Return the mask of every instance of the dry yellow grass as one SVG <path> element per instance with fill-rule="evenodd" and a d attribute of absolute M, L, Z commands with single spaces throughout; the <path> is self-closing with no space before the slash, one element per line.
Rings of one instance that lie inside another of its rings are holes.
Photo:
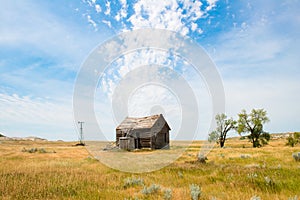
<path fill-rule="evenodd" d="M 249 199 L 255 195 L 259 196 L 263 199 L 287 199 L 296 195 L 300 196 L 300 162 L 295 162 L 292 157 L 292 152 L 300 152 L 299 146 L 293 148 L 285 146 L 285 140 L 271 141 L 269 145 L 258 149 L 251 148 L 251 144 L 246 141 L 242 141 L 235 139 L 231 139 L 225 144 L 226 148 L 221 149 L 216 147 L 208 154 L 208 161 L 206 165 L 195 162 L 198 153 L 203 142 L 195 142 L 187 148 L 183 155 L 172 164 L 160 170 L 148 173 L 136 174 L 126 173 L 111 169 L 92 158 L 84 147 L 74 147 L 74 143 L 60 142 L 1 141 L 0 146 L 0 199 L 136 199 L 164 199 L 164 189 L 168 188 L 172 189 L 172 199 L 191 199 L 189 184 L 196 184 L 201 186 L 202 192 L 201 199 Z M 124 188 L 124 180 L 129 177 L 134 179 L 141 178 L 146 186 L 154 184 L 160 185 L 161 189 L 157 194 L 145 195 L 140 191 L 144 188 L 140 184 Z M 21 152 L 24 148 L 28 149 L 35 148 L 44 148 L 48 153 L 35 153 Z M 241 154 L 250 155 L 250 158 L 241 158 Z M 178 147 L 184 143 L 176 143 L 172 145 Z M 266 181 L 267 176 L 271 182 Z"/>

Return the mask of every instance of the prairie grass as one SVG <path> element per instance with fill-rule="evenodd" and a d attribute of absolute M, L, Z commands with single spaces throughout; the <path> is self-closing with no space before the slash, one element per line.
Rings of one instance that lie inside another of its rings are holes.
<path fill-rule="evenodd" d="M 207 155 L 208 161 L 204 163 L 197 162 L 198 153 L 203 143 L 198 141 L 192 143 L 178 160 L 170 165 L 158 171 L 148 173 L 132 174 L 111 169 L 92 158 L 84 147 L 76 146 L 70 142 L 52 142 L 12 141 L 3 141 L 0 145 L 0 199 L 151 199 L 166 199 L 168 195 L 175 199 L 191 199 L 191 193 L 190 186 L 193 184 L 201 187 L 201 199 L 250 199 L 255 196 L 261 199 L 288 199 L 292 197 L 300 196 L 300 162 L 295 161 L 292 154 L 300 151 L 300 146 L 291 147 L 285 146 L 286 140 L 270 141 L 269 145 L 254 150 L 246 140 L 229 139 L 223 148 L 216 147 Z M 55 153 L 34 153 L 22 152 L 23 148 L 28 149 L 36 148 Z M 153 188 L 158 185 L 160 189 L 150 193 L 142 194 L 144 188 Z M 173 142 L 173 145 L 180 149 L 184 142 Z M 129 185 L 125 186 L 127 180 Z"/>

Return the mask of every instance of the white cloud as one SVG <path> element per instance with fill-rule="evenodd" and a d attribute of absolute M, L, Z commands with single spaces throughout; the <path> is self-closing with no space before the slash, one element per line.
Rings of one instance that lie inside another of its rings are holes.
<path fill-rule="evenodd" d="M 191 23 L 191 30 L 194 31 L 198 28 L 198 25 L 195 23 Z"/>
<path fill-rule="evenodd" d="M 132 7 L 134 11 L 132 15 L 128 17 L 128 20 L 132 25 L 131 29 L 150 28 L 165 29 L 179 32 L 185 35 L 191 33 L 187 26 L 191 24 L 192 31 L 196 31 L 197 27 L 195 26 L 195 22 L 199 19 L 203 17 L 206 11 L 201 10 L 202 3 L 199 1 L 191 2 L 187 0 L 179 2 L 175 0 L 163 1 L 148 1 L 138 0 L 137 2 L 133 3 Z M 128 7 L 124 0 L 122 8 L 117 14 L 115 18 L 118 21 L 126 17 L 127 13 L 124 8 Z"/>
<path fill-rule="evenodd" d="M 151 1 L 153 2 L 137 1 L 133 7 L 135 12 L 129 19 L 134 29 L 145 28 L 153 28 L 166 29 L 176 31 L 181 31 L 185 26 L 181 20 L 182 16 L 181 9 L 177 9 L 180 7 L 176 1 Z"/>
<path fill-rule="evenodd" d="M 96 4 L 95 7 L 96 12 L 99 13 L 102 11 L 102 10 L 99 4 Z"/>
<path fill-rule="evenodd" d="M 179 32 L 184 35 L 190 34 L 195 31 L 198 34 L 202 34 L 203 30 L 198 26 L 194 26 L 198 23 L 197 21 L 202 18 L 207 16 L 209 11 L 215 7 L 218 0 L 208 0 L 204 7 L 203 4 L 200 0 L 193 1 L 187 0 L 175 1 L 177 0 L 157 1 L 151 1 L 139 0 L 132 2 L 128 2 L 125 0 L 121 0 L 114 3 L 118 8 L 120 4 L 119 10 L 111 10 L 111 5 L 110 1 L 106 1 L 105 5 L 106 9 L 104 13 L 107 17 L 99 16 L 99 15 L 94 17 L 93 21 L 104 20 L 114 20 L 117 22 L 121 23 L 120 31 L 134 30 L 144 28 L 148 28 L 165 29 L 173 31 Z M 96 3 L 92 2 L 86 2 L 90 6 Z M 129 8 L 132 8 L 133 12 L 129 12 Z M 96 13 L 100 13 L 99 12 L 96 8 Z M 113 15 L 112 19 L 109 15 Z"/>
<path fill-rule="evenodd" d="M 250 64 L 246 67 L 249 67 L 251 64 L 255 64 L 259 62 L 265 62 L 274 60 L 277 56 L 287 48 L 289 43 L 288 38 L 275 38 L 268 28 L 264 26 L 253 26 L 246 29 L 244 28 L 245 24 L 244 22 L 241 29 L 233 29 L 232 31 L 222 35 L 219 39 L 219 41 L 223 41 L 222 43 L 220 42 L 217 46 L 217 50 L 213 56 L 216 62 L 222 63 L 224 62 L 229 63 L 229 62 L 237 64 L 237 63 Z M 237 68 L 241 69 L 241 66 L 236 65 Z"/>
<path fill-rule="evenodd" d="M 193 22 L 194 21 L 201 18 L 203 16 L 204 12 L 204 11 L 201 10 L 202 3 L 201 1 L 197 1 L 193 2 L 188 0 L 184 0 L 186 1 L 183 1 L 183 9 L 187 11 L 186 17 L 190 18 Z"/>
<path fill-rule="evenodd" d="M 76 140 L 77 137 L 73 121 L 72 105 L 72 101 L 64 101 L 52 102 L 47 99 L 42 98 L 38 98 L 34 99 L 29 96 L 19 96 L 18 94 L 14 94 L 10 95 L 1 93 L 0 96 L 0 108 L 1 112 L 0 119 L 1 126 L 2 131 L 6 133 L 6 136 L 13 137 L 25 137 L 31 135 L 54 140 L 60 139 L 67 140 Z"/>
<path fill-rule="evenodd" d="M 126 54 L 117 59 L 111 66 L 109 66 L 107 73 L 109 73 L 105 76 L 103 76 L 102 83 L 102 87 L 104 87 L 107 92 L 106 95 L 110 98 L 114 90 L 115 86 L 120 80 L 126 76 L 126 74 L 135 69 L 136 69 L 141 66 L 154 64 L 165 65 L 171 61 L 166 57 L 168 56 L 167 52 L 154 50 L 153 49 L 150 49 L 146 50 L 142 50 Z"/>
<path fill-rule="evenodd" d="M 121 9 L 120 10 L 115 17 L 116 20 L 119 21 L 122 19 L 126 18 L 128 13 L 127 12 L 128 7 L 127 2 L 126 0 L 120 0 L 121 5 Z"/>
<path fill-rule="evenodd" d="M 207 0 L 208 5 L 210 5 L 205 9 L 208 11 L 215 7 L 218 0 Z"/>
<path fill-rule="evenodd" d="M 102 20 L 102 22 L 108 26 L 110 29 L 112 27 L 111 22 L 106 20 Z"/>
<path fill-rule="evenodd" d="M 9 46 L 15 49 L 31 49 L 28 53 L 33 52 L 37 52 L 41 54 L 45 54 L 49 56 L 53 59 L 64 59 L 75 60 L 81 62 L 89 51 L 95 44 L 95 42 L 91 42 L 90 37 L 88 40 L 85 34 L 81 31 L 82 27 L 75 25 L 74 21 L 66 20 L 56 15 L 40 5 L 36 3 L 29 2 L 14 3 L 12 0 L 11 2 L 4 4 L 0 7 L 0 30 L 1 28 L 0 37 L 0 46 Z M 73 65 L 72 68 L 77 67 Z"/>
<path fill-rule="evenodd" d="M 106 15 L 110 15 L 111 12 L 110 1 L 106 1 L 105 7 L 106 5 L 106 11 L 103 13 Z"/>
<path fill-rule="evenodd" d="M 92 19 L 90 15 L 87 15 L 87 19 L 88 21 L 95 29 L 97 32 L 97 25 L 95 21 L 93 20 Z"/>

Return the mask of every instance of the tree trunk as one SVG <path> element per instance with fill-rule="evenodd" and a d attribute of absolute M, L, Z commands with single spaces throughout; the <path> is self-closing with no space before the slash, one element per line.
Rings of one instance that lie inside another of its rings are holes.
<path fill-rule="evenodd" d="M 254 148 L 255 148 L 255 141 L 253 137 L 252 139 L 252 143 Z"/>
<path fill-rule="evenodd" d="M 253 146 L 254 148 L 259 147 L 260 147 L 260 144 L 258 138 L 254 138 L 256 139 L 253 139 Z"/>
<path fill-rule="evenodd" d="M 224 147 L 225 141 L 221 140 L 220 142 L 220 146 L 221 148 Z"/>

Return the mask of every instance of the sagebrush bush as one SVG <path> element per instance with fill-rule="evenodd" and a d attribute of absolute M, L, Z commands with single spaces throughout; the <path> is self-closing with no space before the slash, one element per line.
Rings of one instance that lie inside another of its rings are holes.
<path fill-rule="evenodd" d="M 292 156 L 295 160 L 296 161 L 298 161 L 296 162 L 300 161 L 300 152 L 296 153 L 293 153 Z"/>
<path fill-rule="evenodd" d="M 191 196 L 192 200 L 198 200 L 200 198 L 201 194 L 201 190 L 200 186 L 199 186 L 195 184 L 191 184 L 190 187 Z"/>
<path fill-rule="evenodd" d="M 200 153 L 198 155 L 198 161 L 201 163 L 206 163 L 206 160 L 208 160 L 206 156 Z"/>
<path fill-rule="evenodd" d="M 37 150 L 39 151 L 37 152 L 42 153 L 47 153 L 47 151 L 43 148 L 41 148 Z"/>
<path fill-rule="evenodd" d="M 251 173 L 247 174 L 247 177 L 251 179 L 254 179 L 258 177 L 259 176 L 255 173 Z"/>
<path fill-rule="evenodd" d="M 294 197 L 289 197 L 288 200 L 298 200 L 298 198 L 296 194 Z"/>
<path fill-rule="evenodd" d="M 260 200 L 262 199 L 258 196 L 255 195 L 251 197 L 250 200 Z"/>
<path fill-rule="evenodd" d="M 130 177 L 132 178 L 128 178 L 124 179 L 124 183 L 123 187 L 126 188 L 134 186 L 142 185 L 140 186 L 144 185 L 144 183 L 143 179 L 139 178 Z"/>
<path fill-rule="evenodd" d="M 241 158 L 245 159 L 246 158 L 251 158 L 251 155 L 247 154 L 241 154 L 240 157 Z"/>
<path fill-rule="evenodd" d="M 183 178 L 183 174 L 180 170 L 178 173 L 179 178 Z"/>
<path fill-rule="evenodd" d="M 148 187 L 144 187 L 142 191 L 141 190 L 142 194 L 147 195 L 153 194 L 158 192 L 160 189 L 160 185 L 154 184 L 152 184 L 152 185 Z"/>
<path fill-rule="evenodd" d="M 164 190 L 164 199 L 167 200 L 171 200 L 172 198 L 172 190 L 169 188 L 168 188 Z"/>
<path fill-rule="evenodd" d="M 274 179 L 272 179 L 268 176 L 264 177 L 264 178 L 266 185 L 270 186 L 274 186 L 275 184 L 273 180 Z"/>
<path fill-rule="evenodd" d="M 34 148 L 28 149 L 24 148 L 23 147 L 22 152 L 34 153 L 38 152 L 39 153 L 49 153 L 43 148 Z"/>

